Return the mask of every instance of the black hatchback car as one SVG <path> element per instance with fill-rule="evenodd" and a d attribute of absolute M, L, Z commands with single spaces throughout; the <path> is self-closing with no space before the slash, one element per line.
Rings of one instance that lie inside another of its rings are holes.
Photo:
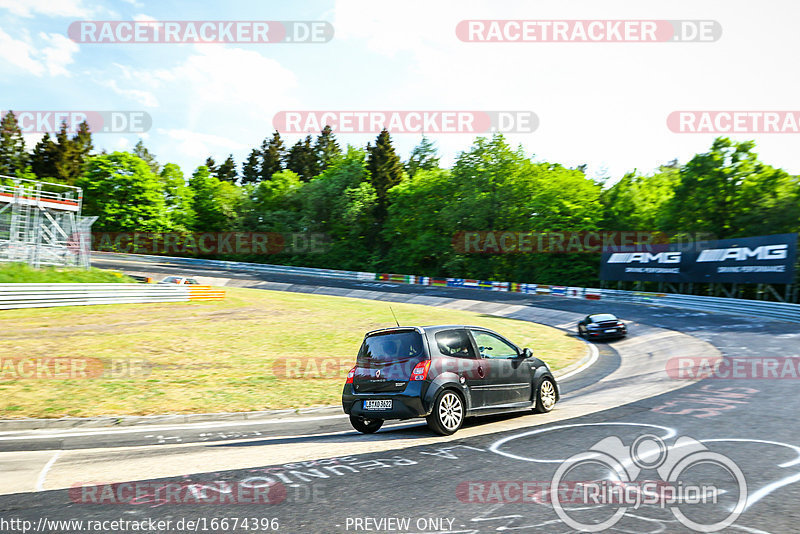
<path fill-rule="evenodd" d="M 621 338 L 627 336 L 627 328 L 624 322 L 611 313 L 601 313 L 599 314 L 590 314 L 578 323 L 578 335 L 587 339 L 614 338 Z"/>
<path fill-rule="evenodd" d="M 531 410 L 542 413 L 551 411 L 561 395 L 556 380 L 545 362 L 533 356 L 530 348 L 521 349 L 494 331 L 476 326 L 441 325 L 388 328 L 367 333 L 359 351 L 356 364 L 348 374 L 342 396 L 342 405 L 355 429 L 364 433 L 376 432 L 386 420 L 399 420 L 423 417 L 434 432 L 444 435 L 452 434 L 458 430 L 466 417 L 512 411 Z"/>

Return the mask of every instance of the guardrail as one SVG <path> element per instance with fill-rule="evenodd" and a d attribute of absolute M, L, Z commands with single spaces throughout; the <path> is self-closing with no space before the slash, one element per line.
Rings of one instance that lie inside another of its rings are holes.
<path fill-rule="evenodd" d="M 142 255 L 138 254 L 124 255 L 132 256 L 141 261 L 156 262 L 167 260 L 172 263 L 184 264 L 188 266 L 199 266 L 217 267 L 242 271 L 300 275 L 304 275 L 317 277 L 322 276 L 330 278 L 368 280 L 375 280 L 376 273 L 314 268 L 289 266 L 241 262 L 222 260 L 212 260 L 166 256 Z M 118 254 L 92 251 L 93 255 L 102 256 L 113 256 Z"/>
<path fill-rule="evenodd" d="M 188 301 L 223 300 L 224 290 L 214 289 L 209 286 L 138 284 L 49 283 L 0 283 L 0 309 L 9 309 L 66 306 L 131 303 L 178 302 Z"/>
<path fill-rule="evenodd" d="M 748 316 L 778 319 L 793 322 L 800 322 L 800 304 L 678 294 L 619 290 L 497 281 L 398 274 L 361 272 L 240 262 L 146 255 L 125 255 L 126 257 L 135 256 L 138 260 L 150 262 L 168 261 L 189 266 L 204 266 L 252 272 L 299 275 L 345 279 L 377 281 L 446 287 L 454 287 L 545 295 L 557 297 L 615 301 Z M 102 255 L 115 255 L 112 253 L 98 253 Z"/>

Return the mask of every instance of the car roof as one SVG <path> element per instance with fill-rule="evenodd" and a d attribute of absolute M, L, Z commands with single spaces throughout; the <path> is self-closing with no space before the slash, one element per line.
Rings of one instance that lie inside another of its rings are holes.
<path fill-rule="evenodd" d="M 469 325 L 459 325 L 450 324 L 446 325 L 404 326 L 404 325 L 380 329 L 367 332 L 366 337 L 380 333 L 388 333 L 392 331 L 403 331 L 414 330 L 420 333 L 427 333 L 434 334 L 443 330 L 460 329 L 477 329 L 491 332 L 495 332 L 490 329 L 485 327 Z"/>

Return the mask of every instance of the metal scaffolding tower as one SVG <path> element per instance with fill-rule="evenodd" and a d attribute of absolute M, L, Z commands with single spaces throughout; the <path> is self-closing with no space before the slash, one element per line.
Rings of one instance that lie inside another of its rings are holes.
<path fill-rule="evenodd" d="M 82 189 L 77 187 L 10 177 L 0 175 L 0 262 L 23 262 L 35 267 L 43 265 L 75 266 L 86 268 L 90 267 L 91 226 L 98 217 L 84 217 L 80 215 L 82 204 Z"/>

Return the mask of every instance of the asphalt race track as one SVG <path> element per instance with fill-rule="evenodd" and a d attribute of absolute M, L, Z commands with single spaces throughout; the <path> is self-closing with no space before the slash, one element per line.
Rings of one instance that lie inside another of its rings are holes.
<path fill-rule="evenodd" d="M 0 517 L 19 520 L 41 532 L 80 532 L 79 526 L 52 525 L 51 520 L 154 521 L 144 532 L 495 532 L 573 532 L 581 525 L 610 524 L 605 530 L 623 532 L 689 532 L 732 518 L 724 532 L 795 532 L 800 521 L 800 425 L 795 421 L 800 403 L 798 379 L 709 379 L 698 381 L 665 379 L 666 373 L 653 373 L 669 355 L 698 353 L 751 358 L 800 358 L 800 324 L 665 308 L 484 291 L 195 269 L 189 274 L 227 280 L 228 285 L 331 294 L 356 294 L 389 301 L 408 301 L 482 309 L 571 329 L 571 320 L 592 311 L 610 311 L 631 322 L 629 340 L 597 344 L 600 356 L 593 366 L 562 381 L 562 403 L 547 415 L 516 415 L 472 420 L 452 438 L 433 437 L 419 422 L 394 423 L 372 436 L 355 435 L 344 416 L 329 413 L 279 420 L 132 428 L 8 431 L 0 433 L 0 463 L 3 475 Z M 687 486 L 714 488 L 713 500 L 700 505 L 687 500 L 626 506 L 586 498 L 581 483 L 609 480 L 609 473 L 621 467 L 630 481 L 665 480 L 659 468 L 679 463 L 693 453 L 706 459 L 689 465 L 678 479 Z M 187 273 L 186 267 L 138 262 L 135 257 L 103 256 L 95 266 L 147 273 Z M 71 485 L 137 480 L 139 494 L 119 499 L 118 486 L 104 486 L 95 494 Z M 619 464 L 584 461 L 590 448 L 610 454 Z M 562 477 L 555 496 L 549 491 L 555 474 L 569 468 Z M 0 532 L 20 532 L 18 527 L 0 524 Z M 107 522 L 102 531 L 126 531 Z M 645 444 L 631 452 L 632 442 Z M 670 449 L 658 450 L 659 439 Z M 167 498 L 166 488 L 179 488 Z M 25 487 L 33 473 L 34 487 Z"/>

